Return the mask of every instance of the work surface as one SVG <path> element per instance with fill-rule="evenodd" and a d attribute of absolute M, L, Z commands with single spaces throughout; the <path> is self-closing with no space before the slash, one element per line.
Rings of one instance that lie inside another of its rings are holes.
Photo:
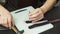
<path fill-rule="evenodd" d="M 44 19 L 52 20 L 55 19 L 59 19 L 60 17 L 60 7 L 57 7 L 53 9 L 45 14 L 45 18 Z M 53 25 L 56 26 L 54 28 L 49 30 L 42 33 L 40 34 L 60 34 L 60 23 L 58 21 L 57 23 Z M 4 31 L 0 31 L 1 34 L 6 33 L 7 34 L 15 34 L 15 32 L 11 30 L 8 30 Z M 3 32 L 4 33 L 2 33 L 2 32 Z"/>
<path fill-rule="evenodd" d="M 57 8 L 52 9 L 52 11 L 49 11 L 48 14 L 47 12 L 45 16 L 47 17 L 44 19 L 52 20 L 56 19 L 60 19 L 60 7 L 55 7 Z M 56 22 L 58 23 L 54 24 L 55 27 L 54 28 L 49 30 L 42 33 L 40 34 L 60 34 L 60 22 Z"/>

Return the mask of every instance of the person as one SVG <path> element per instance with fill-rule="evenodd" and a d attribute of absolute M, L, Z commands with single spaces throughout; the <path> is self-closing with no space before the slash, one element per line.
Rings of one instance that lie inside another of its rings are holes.
<path fill-rule="evenodd" d="M 10 29 L 11 29 L 12 26 L 14 26 L 14 21 L 13 17 L 10 13 L 9 11 L 11 11 L 19 9 L 27 6 L 31 6 L 35 7 L 34 11 L 31 13 L 29 13 L 29 19 L 33 22 L 35 22 L 44 18 L 44 14 L 52 8 L 55 4 L 57 0 L 11 0 L 13 1 L 9 0 L 6 0 L 6 2 L 3 0 L 4 2 L 5 3 L 0 3 L 0 24 Z"/>

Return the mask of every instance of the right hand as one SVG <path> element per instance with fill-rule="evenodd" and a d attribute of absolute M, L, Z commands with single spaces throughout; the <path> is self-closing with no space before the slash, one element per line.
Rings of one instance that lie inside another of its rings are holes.
<path fill-rule="evenodd" d="M 12 14 L 11 16 L 10 12 L 6 11 L 2 11 L 4 10 L 0 11 L 0 25 L 2 25 L 6 27 L 11 29 L 14 24 L 12 23 L 14 22 L 13 19 Z"/>

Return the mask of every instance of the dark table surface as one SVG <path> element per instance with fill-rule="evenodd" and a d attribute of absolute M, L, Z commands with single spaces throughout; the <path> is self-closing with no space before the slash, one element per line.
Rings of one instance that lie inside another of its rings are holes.
<path fill-rule="evenodd" d="M 60 19 L 60 7 L 56 7 L 54 8 L 45 14 L 45 18 L 43 18 L 49 20 Z M 60 34 L 60 22 L 56 22 L 58 23 L 54 24 L 55 27 L 49 30 L 42 33 L 40 34 Z M 0 34 L 17 34 L 12 30 L 3 30 L 5 31 L 0 31 Z"/>
<path fill-rule="evenodd" d="M 60 7 L 56 7 L 54 8 L 50 11 L 45 14 L 45 19 L 52 20 L 56 19 L 60 19 Z M 49 30 L 42 33 L 40 34 L 60 34 L 60 22 L 58 22 L 52 25 L 56 26 L 54 28 Z"/>

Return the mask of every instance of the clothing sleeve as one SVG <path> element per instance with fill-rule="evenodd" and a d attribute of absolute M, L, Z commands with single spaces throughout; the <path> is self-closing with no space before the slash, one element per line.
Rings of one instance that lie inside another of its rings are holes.
<path fill-rule="evenodd" d="M 35 2 L 37 6 L 37 7 L 41 7 L 46 1 L 47 0 L 36 0 Z"/>
<path fill-rule="evenodd" d="M 4 5 L 6 1 L 7 0 L 0 0 L 0 4 Z"/>
<path fill-rule="evenodd" d="M 0 0 L 0 5 L 2 2 L 2 0 Z"/>
<path fill-rule="evenodd" d="M 57 0 L 57 2 L 55 6 L 56 7 L 60 7 L 60 0 Z"/>

